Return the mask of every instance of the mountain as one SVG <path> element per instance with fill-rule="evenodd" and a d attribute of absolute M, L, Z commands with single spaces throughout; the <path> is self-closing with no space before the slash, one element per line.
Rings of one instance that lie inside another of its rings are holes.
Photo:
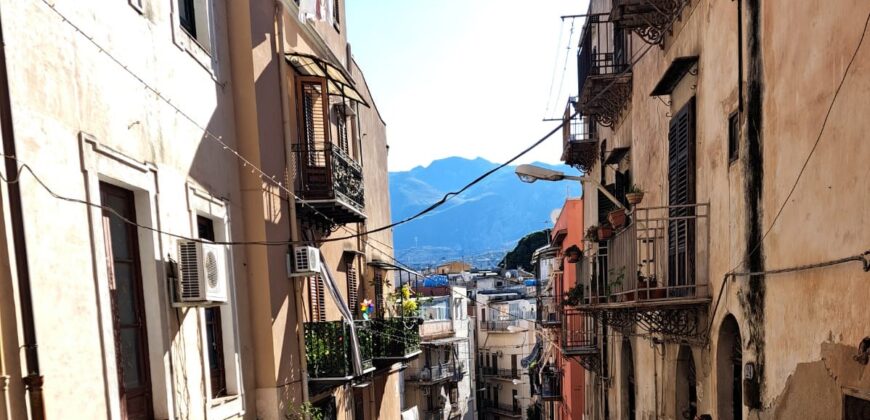
<path fill-rule="evenodd" d="M 394 240 L 397 258 L 408 264 L 423 266 L 436 264 L 443 260 L 464 258 L 477 267 L 486 268 L 496 265 L 508 250 L 512 249 L 519 239 L 531 232 L 552 226 L 550 215 L 553 210 L 561 207 L 569 191 L 571 196 L 579 195 L 580 187 L 578 182 L 539 182 L 532 184 L 523 183 L 514 175 L 515 166 L 508 166 L 497 171 L 459 196 L 455 196 L 442 206 L 418 219 L 394 228 Z M 398 221 L 415 214 L 438 200 L 448 192 L 457 190 L 485 172 L 499 166 L 482 158 L 472 159 L 452 157 L 434 161 L 426 167 L 419 166 L 407 171 L 389 173 L 392 219 Z M 536 165 L 573 174 L 575 170 L 567 166 L 535 163 Z"/>

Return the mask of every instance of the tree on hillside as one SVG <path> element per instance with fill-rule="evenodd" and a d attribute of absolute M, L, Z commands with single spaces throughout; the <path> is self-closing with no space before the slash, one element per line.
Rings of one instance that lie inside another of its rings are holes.
<path fill-rule="evenodd" d="M 545 228 L 545 230 L 537 231 L 529 234 L 520 239 L 514 249 L 507 253 L 498 266 L 504 269 L 510 269 L 521 268 L 524 270 L 532 272 L 534 268 L 531 262 L 532 255 L 534 251 L 548 244 L 549 240 L 550 230 Z"/>

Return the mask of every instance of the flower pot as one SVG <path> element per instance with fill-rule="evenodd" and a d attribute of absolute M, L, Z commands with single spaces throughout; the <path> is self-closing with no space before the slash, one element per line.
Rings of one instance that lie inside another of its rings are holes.
<path fill-rule="evenodd" d="M 623 208 L 612 211 L 608 214 L 608 220 L 615 230 L 621 228 L 626 224 L 626 218 L 625 209 Z"/>
<path fill-rule="evenodd" d="M 644 193 L 642 192 L 636 192 L 632 193 L 627 193 L 626 196 L 626 201 L 633 206 L 638 204 L 641 203 L 644 197 Z"/>
<path fill-rule="evenodd" d="M 602 226 L 598 227 L 598 240 L 600 241 L 604 241 L 610 238 L 613 234 L 613 230 L 611 227 L 607 226 Z"/>

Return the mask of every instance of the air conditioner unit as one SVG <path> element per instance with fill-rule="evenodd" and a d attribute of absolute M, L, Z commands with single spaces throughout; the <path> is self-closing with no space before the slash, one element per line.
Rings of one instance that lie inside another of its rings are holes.
<path fill-rule="evenodd" d="M 321 272 L 321 266 L 320 253 L 319 248 L 308 246 L 293 247 L 292 255 L 288 255 L 288 273 L 290 277 L 307 276 L 312 276 Z"/>
<path fill-rule="evenodd" d="M 217 303 L 226 303 L 228 299 L 227 280 L 226 250 L 224 246 L 191 241 L 181 241 L 178 246 L 179 264 L 179 274 L 177 282 L 176 297 L 177 302 L 183 304 L 199 305 Z"/>

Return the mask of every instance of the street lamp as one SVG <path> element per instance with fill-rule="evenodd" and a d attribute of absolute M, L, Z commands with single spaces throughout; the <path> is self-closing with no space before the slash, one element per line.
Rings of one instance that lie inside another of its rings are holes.
<path fill-rule="evenodd" d="M 580 181 L 584 184 L 590 184 L 594 186 L 600 191 L 612 202 L 620 209 L 625 208 L 623 204 L 598 182 L 587 176 L 575 176 L 567 175 L 562 172 L 527 164 L 521 164 L 515 169 L 515 173 L 522 182 L 528 183 L 532 183 L 538 180 L 551 181 L 558 181 L 567 180 Z"/>

